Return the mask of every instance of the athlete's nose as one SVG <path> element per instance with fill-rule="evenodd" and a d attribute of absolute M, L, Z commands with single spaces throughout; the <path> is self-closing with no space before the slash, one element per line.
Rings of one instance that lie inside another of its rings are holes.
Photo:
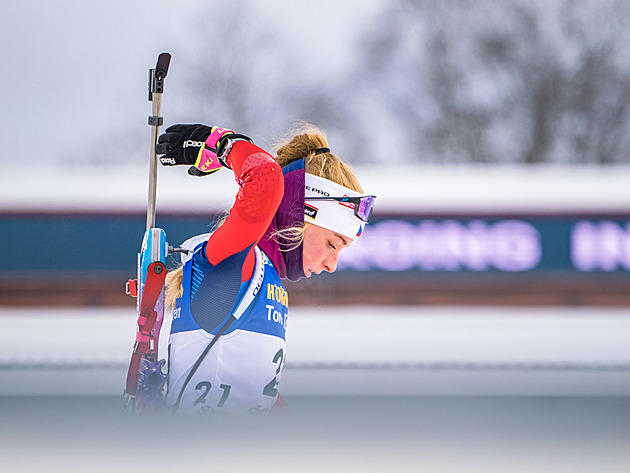
<path fill-rule="evenodd" d="M 332 273 L 336 270 L 338 259 L 338 253 L 334 253 L 334 254 L 329 256 L 323 263 L 324 270 L 330 273 Z"/>

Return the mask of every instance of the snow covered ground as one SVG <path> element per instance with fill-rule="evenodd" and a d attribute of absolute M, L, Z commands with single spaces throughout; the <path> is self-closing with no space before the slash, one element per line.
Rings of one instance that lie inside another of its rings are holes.
<path fill-rule="evenodd" d="M 122 390 L 135 327 L 134 309 L 2 308 L 0 314 L 0 455 L 4 472 L 132 472 L 144 463 L 153 472 L 192 471 L 212 469 L 266 472 L 381 472 L 588 473 L 593 472 L 624 473 L 630 470 L 630 309 L 387 307 L 328 307 L 324 310 L 295 307 L 290 316 L 287 364 L 279 387 L 293 411 L 264 419 L 178 418 L 163 416 L 141 419 L 127 417 L 123 408 Z"/>
<path fill-rule="evenodd" d="M 142 419 L 125 417 L 119 405 L 93 399 L 9 399 L 0 397 L 0 466 L 6 472 L 112 473 L 196 471 L 222 471 L 275 473 L 370 472 L 499 473 L 627 473 L 630 469 L 630 412 L 628 398 L 440 398 L 412 397 L 370 399 L 353 397 L 306 399 L 290 399 L 294 413 L 276 417 L 229 420 L 217 418 L 174 419 L 165 417 Z"/>
<path fill-rule="evenodd" d="M 332 307 L 321 309 L 298 307 L 291 310 L 288 335 L 288 357 L 280 388 L 292 411 L 263 419 L 183 418 L 160 416 L 142 419 L 126 417 L 121 394 L 135 328 L 134 309 L 54 308 L 0 308 L 0 468 L 13 472 L 134 472 L 143 467 L 153 472 L 192 471 L 214 469 L 266 472 L 318 472 L 563 473 L 627 473 L 630 464 L 630 309 L 562 308 Z"/>
<path fill-rule="evenodd" d="M 287 396 L 381 395 L 518 396 L 630 396 L 630 308 L 557 308 L 339 307 L 321 308 L 296 307 L 291 310 L 288 328 L 288 354 L 280 391 Z M 0 312 L 0 395 L 121 395 L 135 331 L 136 314 L 133 308 L 2 308 Z M 164 339 L 161 345 L 163 357 L 166 344 Z"/>

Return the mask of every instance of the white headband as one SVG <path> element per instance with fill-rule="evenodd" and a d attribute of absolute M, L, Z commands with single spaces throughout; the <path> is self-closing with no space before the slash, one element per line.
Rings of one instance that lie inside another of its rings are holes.
<path fill-rule="evenodd" d="M 304 221 L 317 225 L 354 240 L 360 236 L 364 229 L 365 223 L 354 215 L 354 204 L 329 200 L 317 200 L 309 201 L 308 197 L 341 197 L 345 196 L 352 197 L 363 195 L 327 179 L 306 173 L 305 178 L 305 212 Z"/>

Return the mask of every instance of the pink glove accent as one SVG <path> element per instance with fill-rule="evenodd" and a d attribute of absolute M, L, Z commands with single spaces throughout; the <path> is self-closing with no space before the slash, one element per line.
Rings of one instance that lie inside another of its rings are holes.
<path fill-rule="evenodd" d="M 216 152 L 217 144 L 221 137 L 227 134 L 235 134 L 232 130 L 214 127 L 205 142 L 205 146 L 200 149 L 195 165 L 201 172 L 213 172 L 223 167 L 218 160 Z"/>

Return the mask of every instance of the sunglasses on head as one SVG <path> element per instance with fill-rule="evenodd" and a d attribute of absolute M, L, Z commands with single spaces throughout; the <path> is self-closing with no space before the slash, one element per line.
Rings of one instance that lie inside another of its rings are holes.
<path fill-rule="evenodd" d="M 324 197 L 306 197 L 305 201 L 314 200 L 320 200 L 335 201 L 343 203 L 346 202 L 354 204 L 354 215 L 365 223 L 367 223 L 371 214 L 376 196 L 372 195 L 365 195 L 367 196 L 347 197 L 349 196 L 337 197 L 328 196 Z"/>

